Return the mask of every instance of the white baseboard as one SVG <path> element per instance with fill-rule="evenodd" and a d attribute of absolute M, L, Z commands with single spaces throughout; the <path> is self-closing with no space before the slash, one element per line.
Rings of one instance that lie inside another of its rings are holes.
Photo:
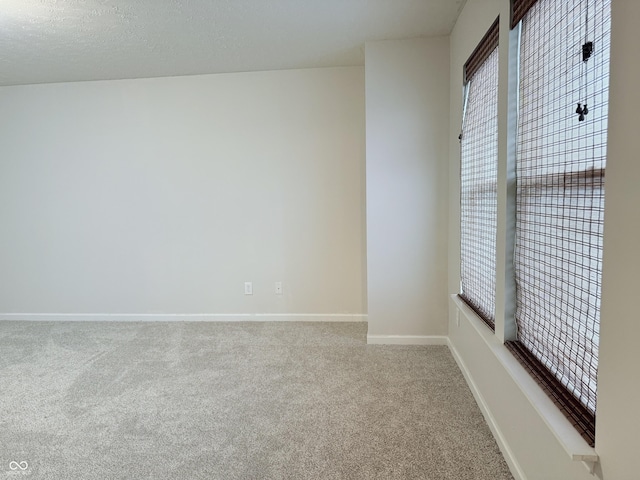
<path fill-rule="evenodd" d="M 404 335 L 367 335 L 367 344 L 410 345 L 448 345 L 448 336 L 426 336 Z"/>
<path fill-rule="evenodd" d="M 100 321 L 123 322 L 174 322 L 178 321 L 193 322 L 238 322 L 243 321 L 268 322 L 367 322 L 367 314 L 312 314 L 302 313 L 280 314 L 263 313 L 251 314 L 247 313 L 233 314 L 213 314 L 209 313 L 193 314 L 163 314 L 147 313 L 139 314 L 71 313 L 0 313 L 0 320 L 27 321 Z"/>
<path fill-rule="evenodd" d="M 458 352 L 447 336 L 447 344 L 473 395 L 503 455 L 515 480 L 527 480 L 526 476 L 520 467 L 515 457 L 501 431 L 483 396 L 480 392 L 465 364 Z"/>

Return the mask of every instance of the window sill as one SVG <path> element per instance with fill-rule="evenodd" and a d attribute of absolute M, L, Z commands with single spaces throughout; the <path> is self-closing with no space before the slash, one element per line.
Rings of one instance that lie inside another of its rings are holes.
<path fill-rule="evenodd" d="M 596 450 L 587 443 L 522 366 L 518 361 L 486 326 L 482 319 L 455 294 L 450 296 L 456 306 L 459 322 L 464 318 L 476 331 L 524 395 L 572 460 L 584 462 L 591 473 L 599 458 Z"/>

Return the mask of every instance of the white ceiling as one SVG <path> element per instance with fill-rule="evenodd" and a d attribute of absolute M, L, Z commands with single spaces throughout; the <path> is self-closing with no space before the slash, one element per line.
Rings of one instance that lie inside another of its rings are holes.
<path fill-rule="evenodd" d="M 147 77 L 333 66 L 364 65 L 364 41 L 449 34 L 465 0 L 0 0 L 0 85 L 9 85 L 53 82 Z"/>

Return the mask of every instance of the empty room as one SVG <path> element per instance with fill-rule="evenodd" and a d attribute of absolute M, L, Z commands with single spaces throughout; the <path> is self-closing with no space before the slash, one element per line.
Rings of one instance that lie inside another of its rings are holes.
<path fill-rule="evenodd" d="M 640 75 L 636 41 L 640 4 L 634 0 L 155 0 L 2 0 L 0 10 L 0 478 L 67 479 L 232 479 L 637 480 L 640 387 L 636 283 L 640 265 L 640 165 L 636 144 Z"/>

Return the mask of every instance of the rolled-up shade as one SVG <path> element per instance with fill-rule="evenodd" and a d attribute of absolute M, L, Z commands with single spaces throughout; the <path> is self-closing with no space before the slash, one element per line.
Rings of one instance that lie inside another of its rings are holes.
<path fill-rule="evenodd" d="M 511 28 L 513 28 L 519 23 L 529 10 L 539 0 L 512 0 L 511 5 Z"/>
<path fill-rule="evenodd" d="M 473 76 L 480 68 L 485 61 L 493 52 L 499 44 L 499 18 L 494 22 L 464 65 L 464 82 L 465 84 L 470 81 Z"/>

